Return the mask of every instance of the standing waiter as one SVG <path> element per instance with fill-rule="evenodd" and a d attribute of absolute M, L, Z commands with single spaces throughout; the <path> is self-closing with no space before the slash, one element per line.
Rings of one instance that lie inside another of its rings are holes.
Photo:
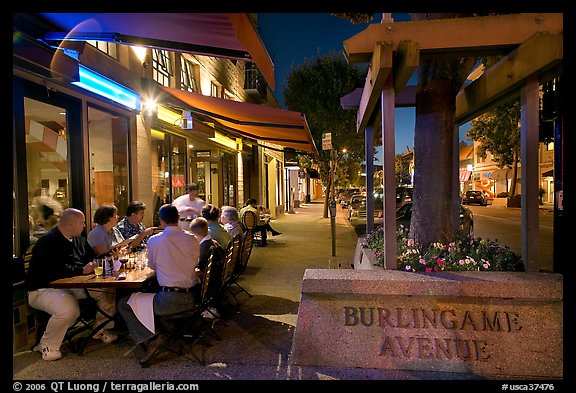
<path fill-rule="evenodd" d="M 198 186 L 194 182 L 187 185 L 186 189 L 188 193 L 180 196 L 173 201 L 171 204 L 177 208 L 179 215 L 179 226 L 184 230 L 190 230 L 190 223 L 195 218 L 201 216 L 201 210 L 205 203 L 202 199 L 198 197 Z"/>

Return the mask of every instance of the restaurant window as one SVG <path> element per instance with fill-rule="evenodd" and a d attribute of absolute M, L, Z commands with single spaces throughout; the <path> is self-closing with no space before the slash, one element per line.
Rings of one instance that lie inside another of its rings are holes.
<path fill-rule="evenodd" d="M 152 128 L 151 133 L 152 148 L 151 151 L 151 164 L 153 199 L 153 224 L 156 226 L 160 224 L 158 216 L 158 211 L 162 204 L 170 203 L 177 197 L 184 193 L 186 182 L 185 176 L 186 154 L 186 139 L 173 134 L 162 132 Z"/>
<path fill-rule="evenodd" d="M 170 77 L 174 77 L 173 69 L 171 61 L 170 53 L 165 50 L 156 49 L 152 49 L 152 56 L 153 78 L 154 80 L 164 86 L 168 87 L 170 84 Z"/>
<path fill-rule="evenodd" d="M 129 157 L 128 148 L 129 144 L 128 135 L 129 131 L 128 118 L 123 117 L 94 108 L 88 107 L 88 124 L 90 179 L 90 217 L 92 218 L 95 211 L 101 204 L 115 204 L 118 209 L 118 213 L 121 218 L 125 215 L 127 206 L 130 200 L 129 189 Z"/>
<path fill-rule="evenodd" d="M 26 157 L 28 200 L 28 214 L 30 233 L 30 244 L 34 244 L 37 239 L 46 233 L 58 223 L 61 212 L 70 206 L 68 181 L 69 177 L 68 168 L 66 117 L 66 109 L 28 98 L 24 98 L 26 145 Z"/>
<path fill-rule="evenodd" d="M 113 43 L 102 41 L 98 41 L 88 40 L 87 43 L 102 52 L 115 59 L 116 60 L 118 60 L 117 46 L 118 45 Z"/>
<path fill-rule="evenodd" d="M 191 92 L 198 92 L 197 76 L 198 65 L 196 65 L 190 61 L 185 59 L 184 56 L 181 56 L 181 89 Z"/>

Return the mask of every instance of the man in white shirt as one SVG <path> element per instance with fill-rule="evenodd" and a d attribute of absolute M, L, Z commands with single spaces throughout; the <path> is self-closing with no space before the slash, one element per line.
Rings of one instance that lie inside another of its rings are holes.
<path fill-rule="evenodd" d="M 186 186 L 187 193 L 176 198 L 171 204 L 177 208 L 179 216 L 179 226 L 184 230 L 189 230 L 191 221 L 195 218 L 201 216 L 201 210 L 205 203 L 202 199 L 198 197 L 198 186 L 194 182 Z"/>
<path fill-rule="evenodd" d="M 178 224 L 179 220 L 178 211 L 173 205 L 165 204 L 159 209 L 159 216 L 163 232 L 150 237 L 147 243 L 148 266 L 156 271 L 156 277 L 161 290 L 153 296 L 153 315 L 168 315 L 193 309 L 198 299 L 199 293 L 199 279 L 196 274 L 195 270 L 198 264 L 200 249 L 199 242 L 191 232 L 182 230 Z M 147 343 L 147 350 L 144 356 L 140 361 L 143 366 L 147 363 L 165 340 L 165 336 L 149 329 L 138 316 L 130 304 L 130 296 L 121 299 L 118 303 L 118 310 L 124 319 L 129 330 L 132 338 L 136 344 Z M 146 307 L 151 310 L 152 302 Z"/>

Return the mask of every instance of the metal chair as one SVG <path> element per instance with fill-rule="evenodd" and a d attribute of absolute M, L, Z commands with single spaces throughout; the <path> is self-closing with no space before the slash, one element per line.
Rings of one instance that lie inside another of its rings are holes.
<path fill-rule="evenodd" d="M 185 351 L 186 345 L 188 341 L 192 341 L 191 345 L 200 344 L 205 348 L 213 345 L 206 338 L 207 333 L 219 341 L 221 339 L 214 329 L 214 322 L 209 322 L 201 315 L 208 309 L 213 297 L 210 290 L 210 283 L 212 276 L 213 258 L 214 254 L 212 253 L 209 258 L 208 263 L 203 273 L 200 285 L 200 297 L 197 304 L 193 309 L 178 313 L 154 317 L 158 325 L 159 332 L 168 336 L 166 342 L 158 349 L 165 349 L 189 360 L 193 360 L 186 356 Z M 192 353 L 196 361 L 203 365 L 205 364 L 205 349 L 200 357 Z M 140 364 L 144 368 L 149 367 L 150 361 Z M 177 346 L 179 349 L 172 349 Z"/>

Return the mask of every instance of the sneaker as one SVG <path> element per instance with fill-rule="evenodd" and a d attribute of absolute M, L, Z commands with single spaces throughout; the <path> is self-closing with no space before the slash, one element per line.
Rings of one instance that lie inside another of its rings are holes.
<path fill-rule="evenodd" d="M 108 330 L 103 329 L 95 335 L 93 337 L 94 339 L 98 339 L 102 341 L 103 343 L 108 344 L 109 344 L 117 340 L 118 336 L 114 334 Z"/>
<path fill-rule="evenodd" d="M 59 359 L 62 358 L 62 354 L 60 350 L 58 349 L 50 348 L 52 347 L 46 345 L 42 345 L 38 344 L 34 349 L 40 352 L 41 352 L 43 360 L 50 361 L 54 361 Z"/>
<path fill-rule="evenodd" d="M 216 308 L 210 307 L 202 313 L 202 317 L 206 319 L 213 319 L 220 318 L 220 314 L 218 312 Z"/>

